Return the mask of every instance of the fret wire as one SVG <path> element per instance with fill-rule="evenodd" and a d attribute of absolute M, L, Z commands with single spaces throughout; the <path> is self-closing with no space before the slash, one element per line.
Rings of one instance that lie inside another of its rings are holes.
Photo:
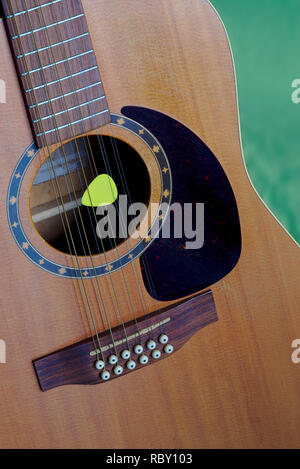
<path fill-rule="evenodd" d="M 10 15 L 6 16 L 7 19 L 13 18 L 20 15 L 25 14 L 32 11 L 49 6 L 53 4 L 59 3 L 63 0 L 54 0 L 52 1 L 51 1 L 42 5 L 37 6 L 24 10 L 15 13 Z"/>
<path fill-rule="evenodd" d="M 102 96 L 92 100 L 82 103 L 79 105 L 74 106 L 62 111 L 55 113 L 33 121 L 34 124 L 42 120 L 46 120 L 55 116 L 57 116 L 74 110 L 93 103 L 104 99 L 105 97 L 106 96 Z"/>
<path fill-rule="evenodd" d="M 78 279 L 78 284 L 86 313 L 86 317 L 91 331 L 94 348 L 96 348 L 95 336 L 97 337 L 98 343 L 101 350 L 100 341 L 96 327 L 90 302 L 80 269 L 80 265 L 78 261 L 78 257 L 76 251 L 69 223 L 68 217 L 66 216 L 66 222 L 69 229 L 70 237 L 75 253 L 76 260 L 79 270 L 81 278 L 83 290 L 87 301 L 87 306 L 84 300 L 84 296 L 82 292 L 81 284 Z M 58 189 L 58 193 L 60 197 L 62 202 L 62 207 L 64 204 L 61 193 L 60 186 L 59 186 L 55 171 L 54 172 L 55 179 Z M 70 245 L 69 238 L 66 231 L 63 217 L 61 218 L 66 236 L 67 242 L 69 249 L 71 255 L 71 250 Z M 52 160 L 48 143 L 47 138 L 45 138 L 46 147 L 47 147 L 50 160 L 52 165 L 52 170 L 54 170 L 53 165 L 53 160 Z M 93 323 L 95 330 L 95 335 L 93 333 L 91 325 Z M 75 264 L 72 256 L 71 256 L 74 268 L 75 268 Z M 10 10 L 13 11 L 12 4 Z M 49 172 L 50 177 L 52 172 Z M 101 352 L 102 359 L 104 358 Z M 57 194 L 56 199 L 58 202 Z M 43 146 L 45 150 L 45 145 L 43 145 Z M 55 187 L 54 184 L 53 182 L 53 187 Z M 67 213 L 64 211 L 65 215 Z M 98 352 L 97 357 L 98 359 Z"/>
<path fill-rule="evenodd" d="M 37 136 L 38 137 L 43 136 L 41 135 L 52 133 L 67 127 L 78 124 L 89 119 L 91 119 L 105 113 L 109 112 L 109 109 L 106 109 L 102 111 L 88 116 L 84 118 L 79 119 L 79 120 L 68 123 L 62 126 L 57 127 L 49 130 L 42 133 L 38 133 Z"/>
<path fill-rule="evenodd" d="M 59 65 L 68 61 L 72 60 L 85 56 L 89 54 L 94 53 L 94 51 L 95 50 L 91 49 L 89 50 L 73 56 L 71 56 L 67 59 L 63 59 L 59 61 L 55 62 L 52 62 L 52 63 L 39 68 L 34 69 L 27 72 L 22 73 L 21 76 L 25 76 L 39 71 L 45 70 L 52 67 L 56 65 Z"/>
<path fill-rule="evenodd" d="M 25 32 L 18 35 L 12 36 L 12 40 L 18 39 L 18 38 L 22 37 L 38 32 L 43 31 L 46 29 L 48 29 L 58 25 L 66 23 L 75 19 L 77 19 L 84 16 L 83 12 L 82 14 L 76 15 L 72 17 L 68 18 L 65 19 L 39 28 L 33 29 L 35 30 Z"/>
<path fill-rule="evenodd" d="M 72 78 L 86 73 L 94 70 L 98 69 L 98 66 L 94 66 L 94 67 L 89 68 L 65 77 L 60 78 L 51 82 L 47 82 L 42 85 L 37 86 L 27 90 L 23 90 L 27 93 L 31 92 L 34 90 L 40 89 L 57 83 L 61 81 L 64 81 L 70 78 Z"/>
<path fill-rule="evenodd" d="M 81 38 L 84 37 L 89 36 L 89 33 L 87 32 L 82 34 L 81 34 L 57 43 L 51 44 L 42 48 L 39 48 L 35 50 L 16 56 L 17 59 L 20 59 L 24 57 L 50 49 L 54 47 L 68 43 Z"/>
<path fill-rule="evenodd" d="M 43 27 L 39 20 L 39 16 L 42 12 L 30 15 L 30 31 L 25 20 L 27 12 L 37 10 L 34 2 L 26 4 L 27 10 L 18 11 L 7 22 L 12 40 L 11 45 L 17 58 L 16 65 L 20 75 L 24 93 L 31 118 L 38 148 L 45 146 L 43 137 L 49 134 L 49 144 L 57 143 L 57 136 L 55 130 L 60 131 L 63 140 L 69 139 L 75 128 L 75 136 L 82 133 L 79 128 L 79 124 L 83 121 L 87 122 L 87 131 L 96 129 L 111 121 L 110 114 L 89 32 L 81 2 L 72 5 L 67 14 L 64 6 L 65 0 L 44 3 L 38 6 L 44 8 L 46 19 Z M 15 15 L 19 16 L 20 30 L 15 31 L 12 27 L 16 20 Z M 70 57 L 62 56 L 62 51 L 67 44 Z M 42 113 L 39 120 L 34 115 L 34 109 L 41 109 Z M 32 77 L 32 87 L 25 86 L 27 77 Z M 44 132 L 40 132 L 38 126 L 41 121 L 45 124 Z M 65 76 L 65 64 L 70 64 L 69 74 Z M 40 53 L 42 59 L 38 65 L 35 59 Z M 57 117 L 59 121 L 55 129 L 53 120 Z M 64 88 L 62 92 L 57 88 L 64 83 Z M 52 53 L 53 61 L 49 60 L 49 53 Z M 62 100 L 66 98 L 66 111 Z M 79 119 L 81 109 L 84 117 Z M 7 11 L 6 21 L 11 12 Z M 33 38 L 35 42 L 34 51 L 32 43 Z M 74 101 L 78 95 L 78 104 Z M 22 5 L 15 0 L 17 6 Z M 51 6 L 57 3 L 55 9 Z M 22 50 L 17 46 L 22 45 Z M 56 75 L 53 73 L 56 67 Z M 72 81 L 76 84 L 71 86 Z"/>
<path fill-rule="evenodd" d="M 30 105 L 29 108 L 35 108 L 35 107 L 43 105 L 53 101 L 67 97 L 73 94 L 80 93 L 78 92 L 84 91 L 91 88 L 102 84 L 101 80 L 97 82 L 92 84 L 78 89 L 64 94 L 57 97 L 55 97 L 50 100 L 46 100 L 40 103 L 34 104 L 35 105 Z M 105 98 L 105 95 L 102 97 Z"/>
<path fill-rule="evenodd" d="M 103 301 L 101 290 L 99 287 L 99 284 L 97 279 L 96 279 L 98 287 L 98 291 L 99 291 L 102 302 L 106 316 L 107 322 L 108 320 L 108 325 L 110 330 L 112 341 L 113 343 L 114 341 L 110 325 L 110 322 L 108 318 L 104 302 Z M 101 318 L 102 318 L 101 310 L 100 303 L 99 305 L 97 294 L 95 289 L 94 289 L 95 295 L 96 293 L 96 298 L 99 310 L 100 310 Z M 84 226 L 83 221 L 79 210 L 79 216 L 81 221 L 85 236 L 86 237 L 85 229 Z M 88 248 L 93 266 L 94 268 L 93 259 L 90 251 L 89 244 L 88 242 L 87 242 Z M 65 159 L 67 166 L 68 168 L 68 166 L 66 158 Z M 73 186 L 72 181 L 72 177 L 71 179 L 70 177 L 72 186 Z M 92 285 L 94 288 L 94 283 L 92 281 Z M 73 134 L 73 129 L 71 126 L 72 132 Z M 59 76 L 58 70 L 57 72 L 58 76 Z M 60 90 L 63 92 L 63 89 Z M 57 128 L 57 124 L 56 122 L 56 126 Z M 71 74 L 71 72 L 68 73 Z M 74 134 L 73 137 L 75 136 Z M 80 158 L 79 159 L 81 162 Z M 87 237 L 86 240 L 87 241 Z"/>

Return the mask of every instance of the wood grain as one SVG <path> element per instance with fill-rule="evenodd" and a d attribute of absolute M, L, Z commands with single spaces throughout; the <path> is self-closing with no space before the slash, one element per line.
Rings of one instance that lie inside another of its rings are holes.
<path fill-rule="evenodd" d="M 300 336 L 299 249 L 266 208 L 253 189 L 246 172 L 241 150 L 233 63 L 225 31 L 211 6 L 205 0 L 158 0 L 154 2 L 139 0 L 84 0 L 83 4 L 111 112 L 119 112 L 124 105 L 139 105 L 159 110 L 182 122 L 201 137 L 214 152 L 229 178 L 236 196 L 241 222 L 243 244 L 240 262 L 229 275 L 212 287 L 220 320 L 196 334 L 182 349 L 168 359 L 102 386 L 73 386 L 57 388 L 46 393 L 40 391 L 32 365 L 32 359 L 89 337 L 77 283 L 51 276 L 32 265 L 17 248 L 6 223 L 5 195 L 11 174 L 18 159 L 32 138 L 3 25 L 0 29 L 2 55 L 0 75 L 7 83 L 7 103 L 1 110 L 0 124 L 1 146 L 0 201 L 1 229 L 1 336 L 7 343 L 7 364 L 0 366 L 1 409 L 0 446 L 6 448 L 281 448 L 300 447 L 300 367 L 291 361 L 291 342 Z M 130 271 L 126 271 L 136 313 L 141 316 L 142 309 Z M 126 321 L 132 318 L 121 286 L 120 300 Z M 154 301 L 144 292 L 149 310 L 153 311 L 165 305 Z M 22 195 L 28 203 L 30 183 Z"/>
<path fill-rule="evenodd" d="M 184 300 L 140 318 L 136 321 L 132 320 L 124 325 L 120 325 L 110 331 L 104 331 L 96 337 L 90 338 L 38 359 L 34 361 L 34 366 L 41 389 L 45 391 L 60 386 L 75 384 L 102 384 L 107 383 L 101 379 L 99 371 L 94 366 L 96 359 L 102 359 L 105 363 L 105 369 L 110 372 L 111 379 L 116 379 L 122 377 L 116 375 L 113 370 L 114 366 L 110 365 L 108 359 L 111 354 L 115 353 L 119 358 L 123 349 L 133 350 L 134 346 L 140 344 L 144 349 L 143 355 L 149 358 L 148 366 L 159 361 L 153 357 L 147 347 L 147 341 L 151 339 L 156 341 L 156 349 L 161 352 L 160 360 L 169 356 L 164 350 L 164 345 L 160 344 L 159 337 L 162 332 L 168 336 L 168 344 L 171 344 L 175 352 L 181 348 L 196 332 L 214 322 L 218 319 L 212 292 L 208 291 L 191 298 Z M 126 368 L 126 360 L 120 359 L 118 363 L 122 365 L 124 371 L 122 376 L 146 368 L 140 363 L 136 354 L 132 353 L 132 359 L 136 364 L 136 368 L 132 371 Z M 97 347 L 98 341 L 101 346 L 101 351 L 95 348 L 95 342 Z M 124 326 L 126 330 L 126 338 L 124 338 Z"/>
<path fill-rule="evenodd" d="M 55 143 L 61 143 L 70 138 L 95 129 L 110 121 L 110 116 L 93 47 L 81 1 L 69 2 L 65 0 L 54 2 L 45 1 L 41 3 L 31 0 L 4 0 L 3 5 L 5 10 L 7 27 L 24 96 L 28 109 L 34 134 L 39 148 L 48 147 Z"/>

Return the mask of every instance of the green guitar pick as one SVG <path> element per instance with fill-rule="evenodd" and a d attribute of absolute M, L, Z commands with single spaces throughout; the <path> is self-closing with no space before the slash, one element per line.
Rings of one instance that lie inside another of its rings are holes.
<path fill-rule="evenodd" d="M 82 197 L 82 205 L 90 207 L 106 206 L 114 203 L 118 196 L 118 191 L 115 183 L 109 175 L 105 174 L 101 174 L 96 177 L 89 185 Z"/>

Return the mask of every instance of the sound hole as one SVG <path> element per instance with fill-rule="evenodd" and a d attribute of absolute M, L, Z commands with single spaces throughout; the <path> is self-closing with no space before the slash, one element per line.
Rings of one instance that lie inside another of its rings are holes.
<path fill-rule="evenodd" d="M 96 229 L 97 224 L 103 215 L 97 215 L 97 208 L 96 203 L 107 207 L 107 203 L 115 206 L 117 216 L 120 210 L 119 203 L 121 195 L 126 195 L 128 203 L 138 203 L 148 204 L 150 196 L 150 178 L 144 162 L 138 153 L 128 144 L 111 136 L 85 136 L 70 141 L 55 151 L 43 164 L 37 173 L 33 183 L 30 199 L 31 215 L 36 228 L 45 241 L 54 248 L 64 253 L 82 256 L 95 255 L 112 249 L 124 242 L 124 228 L 128 229 L 128 225 L 134 216 L 129 214 L 126 219 L 116 216 L 116 238 L 112 239 L 108 237 L 104 239 L 97 236 Z M 96 206 L 87 206 L 91 203 Z"/>

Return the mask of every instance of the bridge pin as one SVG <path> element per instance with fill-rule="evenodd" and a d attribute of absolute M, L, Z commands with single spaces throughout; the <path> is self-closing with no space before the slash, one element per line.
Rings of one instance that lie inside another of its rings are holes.
<path fill-rule="evenodd" d="M 110 355 L 108 358 L 108 360 L 109 364 L 114 365 L 118 362 L 118 357 L 115 355 Z"/>
<path fill-rule="evenodd" d="M 161 334 L 158 339 L 161 344 L 167 344 L 169 339 L 167 335 L 165 334 Z"/>
<path fill-rule="evenodd" d="M 133 351 L 134 349 L 135 354 L 140 355 L 143 351 L 143 346 L 141 344 L 137 344 L 136 346 L 135 344 Z"/>
<path fill-rule="evenodd" d="M 170 354 L 173 352 L 174 348 L 171 344 L 167 344 L 164 348 L 165 349 L 163 349 L 165 353 Z"/>
<path fill-rule="evenodd" d="M 143 354 L 143 356 L 142 354 L 139 358 L 139 362 L 143 365 L 146 365 L 147 364 L 149 360 L 148 356 Z"/>
<path fill-rule="evenodd" d="M 95 363 L 95 368 L 98 370 L 103 370 L 105 365 L 104 363 L 105 362 L 101 360 L 97 360 Z"/>
<path fill-rule="evenodd" d="M 131 370 L 135 369 L 136 365 L 135 361 L 133 360 L 129 360 L 126 365 L 129 370 Z"/>
<path fill-rule="evenodd" d="M 129 359 L 130 358 L 130 354 L 131 355 L 129 350 L 126 349 L 121 352 L 121 357 L 125 360 Z"/>
<path fill-rule="evenodd" d="M 119 375 L 121 375 L 123 372 L 123 367 L 120 365 L 116 365 L 118 366 L 115 366 L 113 370 L 114 372 L 114 374 Z"/>
<path fill-rule="evenodd" d="M 102 375 L 100 375 L 103 380 L 106 381 L 110 379 L 110 375 L 109 371 L 105 370 L 100 374 Z"/>
<path fill-rule="evenodd" d="M 159 359 L 161 357 L 161 353 L 160 350 L 157 349 L 153 351 L 151 355 L 152 355 L 152 358 L 157 359 Z"/>
<path fill-rule="evenodd" d="M 154 350 L 156 347 L 156 342 L 154 340 L 150 339 L 151 340 L 148 340 L 146 345 L 149 350 Z"/>

